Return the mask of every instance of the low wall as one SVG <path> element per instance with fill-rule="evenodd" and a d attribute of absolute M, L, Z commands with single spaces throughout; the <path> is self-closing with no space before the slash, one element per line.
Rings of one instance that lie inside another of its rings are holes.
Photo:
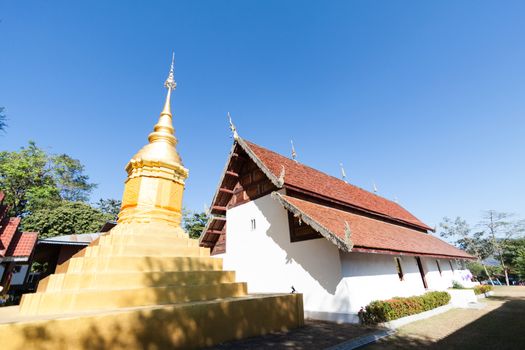
<path fill-rule="evenodd" d="M 471 303 L 477 303 L 477 298 L 474 292 L 474 290 L 470 289 L 450 289 L 446 291 L 451 295 L 451 300 L 450 305 L 451 303 L 454 307 L 463 308 L 467 307 Z"/>

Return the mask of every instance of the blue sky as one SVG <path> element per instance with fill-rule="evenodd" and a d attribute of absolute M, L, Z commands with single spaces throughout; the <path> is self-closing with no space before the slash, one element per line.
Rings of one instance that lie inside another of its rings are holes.
<path fill-rule="evenodd" d="M 67 153 L 83 162 L 92 181 L 99 184 L 91 199 L 121 197 L 127 160 L 145 143 L 161 109 L 165 93 L 162 85 L 168 70 L 171 51 L 175 50 L 177 89 L 172 100 L 180 154 L 190 171 L 184 202 L 188 208 L 199 210 L 211 200 L 232 142 L 225 113 L 230 110 L 242 137 L 281 153 L 290 154 L 290 138 L 294 139 L 299 161 L 339 177 L 339 162 L 343 162 L 352 183 L 369 190 L 375 180 L 380 194 L 390 199 L 397 197 L 402 205 L 433 227 L 444 216 L 461 216 L 476 222 L 482 209 L 491 209 L 525 214 L 525 161 L 525 47 L 524 2 L 520 1 L 316 1 L 26 1 L 0 0 L 0 105 L 7 108 L 10 129 L 0 137 L 0 149 L 14 150 L 33 140 L 53 153 Z"/>

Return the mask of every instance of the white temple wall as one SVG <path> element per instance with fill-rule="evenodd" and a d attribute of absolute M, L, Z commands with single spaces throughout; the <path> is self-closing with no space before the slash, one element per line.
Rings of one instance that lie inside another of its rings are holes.
<path fill-rule="evenodd" d="M 221 254 L 225 270 L 235 270 L 237 274 L 237 281 L 248 281 L 249 293 L 262 292 L 266 293 L 279 292 L 290 293 L 292 285 L 298 293 L 303 293 L 304 307 L 309 317 L 309 312 L 328 313 L 347 313 L 349 309 L 348 294 L 342 281 L 339 253 L 337 247 L 323 238 L 298 242 L 290 242 L 288 215 L 284 208 L 268 195 L 228 210 L 227 215 L 226 254 Z M 252 230 L 251 219 L 255 219 L 256 229 Z"/>
<path fill-rule="evenodd" d="M 359 253 L 341 253 L 343 276 L 349 292 L 350 304 L 350 312 L 356 313 L 363 307 L 375 300 L 385 300 L 396 296 L 403 297 L 423 294 L 425 290 L 415 257 L 409 256 L 401 256 L 377 254 Z M 403 281 L 399 278 L 394 257 L 400 257 L 403 274 Z"/>
<path fill-rule="evenodd" d="M 359 253 L 346 253 L 338 250 L 336 246 L 323 238 L 296 242 L 290 242 L 288 216 L 287 211 L 276 201 L 268 195 L 227 210 L 226 253 L 215 256 L 223 258 L 224 270 L 236 270 L 237 281 L 248 282 L 249 293 L 290 293 L 292 285 L 298 293 L 303 293 L 305 316 L 311 318 L 342 322 L 357 322 L 357 312 L 373 300 L 382 300 L 398 296 L 422 295 L 425 291 L 415 257 L 411 256 L 400 256 L 403 273 L 403 281 L 398 276 L 394 255 Z M 441 277 L 434 259 L 422 257 L 421 261 L 425 272 L 429 290 L 443 290 L 452 285 L 452 279 L 461 274 L 460 265 L 453 275 L 447 259 L 439 259 L 442 272 Z M 253 229 L 252 219 L 255 225 Z"/>

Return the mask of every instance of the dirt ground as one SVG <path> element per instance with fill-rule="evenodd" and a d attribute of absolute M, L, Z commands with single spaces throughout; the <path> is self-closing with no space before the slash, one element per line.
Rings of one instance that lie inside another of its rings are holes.
<path fill-rule="evenodd" d="M 482 309 L 454 309 L 426 320 L 418 321 L 400 328 L 396 334 L 366 347 L 367 350 L 380 349 L 463 349 L 525 349 L 525 287 L 495 287 L 495 296 L 479 301 L 487 305 Z"/>

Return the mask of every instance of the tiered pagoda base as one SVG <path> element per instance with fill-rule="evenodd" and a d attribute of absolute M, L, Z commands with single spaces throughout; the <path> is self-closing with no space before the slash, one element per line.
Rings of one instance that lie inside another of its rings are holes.
<path fill-rule="evenodd" d="M 133 349 L 198 348 L 214 345 L 225 341 L 259 335 L 274 331 L 286 330 L 303 325 L 302 294 L 248 295 L 246 283 L 235 282 L 235 272 L 222 270 L 222 259 L 210 257 L 208 248 L 199 248 L 197 240 L 190 239 L 180 230 L 167 225 L 149 223 L 118 224 L 110 233 L 105 235 L 58 268 L 56 273 L 41 281 L 36 293 L 23 295 L 20 307 L 0 308 L 0 337 L 3 349 L 57 349 L 124 348 Z"/>

